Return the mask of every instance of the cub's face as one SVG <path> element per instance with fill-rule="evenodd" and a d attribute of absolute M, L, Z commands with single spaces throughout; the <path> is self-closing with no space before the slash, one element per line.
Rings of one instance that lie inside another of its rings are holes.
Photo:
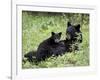
<path fill-rule="evenodd" d="M 59 43 L 60 41 L 61 36 L 62 32 L 57 33 L 51 32 L 52 38 L 52 39 L 55 43 Z"/>
<path fill-rule="evenodd" d="M 82 42 L 82 33 L 80 29 L 80 24 L 74 25 L 73 25 L 69 22 L 67 24 L 67 28 L 66 33 L 67 37 L 69 40 Z"/>

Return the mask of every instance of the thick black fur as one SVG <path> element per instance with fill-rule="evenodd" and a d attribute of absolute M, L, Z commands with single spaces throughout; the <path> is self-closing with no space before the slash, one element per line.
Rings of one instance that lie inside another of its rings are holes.
<path fill-rule="evenodd" d="M 78 50 L 79 48 L 78 47 L 79 45 L 78 44 L 81 43 L 82 43 L 82 33 L 80 29 L 80 24 L 74 25 L 72 25 L 69 21 L 67 24 L 66 34 L 66 38 L 67 37 L 65 41 L 64 39 L 64 41 L 66 48 L 67 53 L 68 52 L 72 52 L 73 51 L 72 46 L 74 47 L 74 50 Z M 76 44 L 76 43 L 77 43 L 77 44 Z"/>
<path fill-rule="evenodd" d="M 69 22 L 68 21 L 67 26 L 66 33 L 67 39 L 73 42 L 80 42 L 81 44 L 82 40 L 82 33 L 80 29 L 80 24 L 74 25 L 73 25 Z"/>
<path fill-rule="evenodd" d="M 52 55 L 56 56 L 61 55 L 65 52 L 66 48 L 64 44 L 61 42 L 60 43 L 61 34 L 63 33 L 59 32 L 61 33 L 56 33 L 52 32 L 51 35 L 51 37 L 45 40 L 41 43 L 40 44 L 37 50 L 36 56 L 36 60 L 41 61 L 41 60 L 45 60 L 46 58 L 52 56 Z"/>

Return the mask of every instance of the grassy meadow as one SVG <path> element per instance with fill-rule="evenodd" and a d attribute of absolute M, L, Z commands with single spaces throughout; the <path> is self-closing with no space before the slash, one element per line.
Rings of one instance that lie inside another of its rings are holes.
<path fill-rule="evenodd" d="M 58 13 L 42 12 L 36 12 L 26 11 L 22 11 L 22 53 L 23 55 L 28 53 L 28 52 L 33 50 L 36 51 L 38 47 L 39 44 L 44 40 L 50 37 L 52 31 L 57 32 L 62 32 L 62 36 L 61 38 L 62 40 L 66 38 L 66 37 L 65 33 L 66 35 L 67 23 L 69 21 L 73 23 L 71 24 L 77 24 L 77 23 L 81 24 L 81 29 L 83 36 L 83 42 L 78 46 L 80 46 L 80 50 L 78 51 L 68 52 L 70 53 L 66 52 L 67 53 L 62 56 L 55 57 L 51 57 L 45 60 L 46 61 L 42 61 L 38 64 L 35 64 L 35 62 L 31 63 L 27 61 L 25 62 L 27 63 L 22 62 L 22 67 L 23 69 L 36 68 L 45 68 L 60 67 L 64 67 L 81 66 L 89 66 L 89 16 L 88 14 L 76 13 Z"/>

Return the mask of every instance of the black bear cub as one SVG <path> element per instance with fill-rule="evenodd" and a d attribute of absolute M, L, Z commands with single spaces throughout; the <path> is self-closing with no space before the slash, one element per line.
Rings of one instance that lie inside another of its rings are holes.
<path fill-rule="evenodd" d="M 82 43 L 82 33 L 80 29 L 80 24 L 74 25 L 72 25 L 69 21 L 67 24 L 66 34 L 67 38 L 66 37 L 65 44 L 67 49 L 67 53 L 68 51 L 72 51 L 72 47 L 74 45 L 74 46 L 74 50 L 78 50 L 78 45 L 80 43 Z M 75 43 L 79 43 L 77 44 Z M 76 44 L 75 46 L 74 44 L 75 44 Z"/>
<path fill-rule="evenodd" d="M 53 55 L 56 56 L 60 55 L 65 52 L 66 48 L 65 47 L 61 42 L 60 44 L 60 40 L 62 32 L 57 33 L 51 32 L 51 37 L 47 39 L 40 43 L 40 44 L 37 50 L 36 56 L 36 60 L 41 61 L 42 60 L 46 60 L 44 59 Z"/>

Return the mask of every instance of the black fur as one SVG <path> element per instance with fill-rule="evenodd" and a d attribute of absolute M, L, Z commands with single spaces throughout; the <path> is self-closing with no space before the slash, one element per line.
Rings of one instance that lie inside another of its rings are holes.
<path fill-rule="evenodd" d="M 68 39 L 71 41 L 76 42 L 76 41 L 81 43 L 82 41 L 82 33 L 80 29 L 80 24 L 74 25 L 73 25 L 69 22 L 68 21 L 67 26 L 66 32 L 67 38 Z"/>
<path fill-rule="evenodd" d="M 63 33 L 59 32 L 61 33 L 56 33 L 52 32 L 51 35 L 52 33 L 51 37 L 45 40 L 41 43 L 40 44 L 37 50 L 36 57 L 36 58 L 38 61 L 45 60 L 45 58 L 49 57 L 53 55 L 56 56 L 60 55 L 64 53 L 66 49 L 64 45 L 64 43 L 63 45 L 60 41 L 61 35 Z"/>
<path fill-rule="evenodd" d="M 69 21 L 67 24 L 66 35 L 67 37 L 65 41 L 64 39 L 64 41 L 66 48 L 67 53 L 68 52 L 72 52 L 73 49 L 76 50 L 78 50 L 78 44 L 81 43 L 82 43 L 82 33 L 80 29 L 80 24 L 74 25 L 72 25 Z M 72 49 L 73 46 L 75 48 Z M 76 45 L 76 43 L 77 43 L 77 44 Z"/>

